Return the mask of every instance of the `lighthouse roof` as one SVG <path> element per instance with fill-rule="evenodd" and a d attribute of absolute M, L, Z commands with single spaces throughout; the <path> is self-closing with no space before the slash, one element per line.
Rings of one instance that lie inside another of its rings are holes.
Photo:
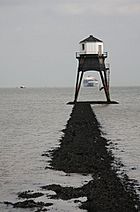
<path fill-rule="evenodd" d="M 81 41 L 80 42 L 80 43 L 87 42 L 104 42 L 94 37 L 92 36 L 94 35 L 90 35 L 89 37 Z"/>

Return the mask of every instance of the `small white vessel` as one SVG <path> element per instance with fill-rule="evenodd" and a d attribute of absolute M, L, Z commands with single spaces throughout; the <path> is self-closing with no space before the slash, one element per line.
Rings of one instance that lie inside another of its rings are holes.
<path fill-rule="evenodd" d="M 86 87 L 97 87 L 98 85 L 98 81 L 95 77 L 91 76 L 87 76 L 89 77 L 84 78 L 83 82 L 83 86 Z"/>

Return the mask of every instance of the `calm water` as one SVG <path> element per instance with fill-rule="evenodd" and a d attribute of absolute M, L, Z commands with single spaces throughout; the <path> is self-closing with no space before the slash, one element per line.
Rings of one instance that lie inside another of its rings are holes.
<path fill-rule="evenodd" d="M 14 88 L 10 89 L 2 88 L 0 90 L 0 202 L 5 201 L 17 202 L 17 193 L 21 191 L 30 190 L 39 191 L 40 186 L 48 184 L 57 183 L 69 186 L 80 186 L 90 180 L 92 176 L 84 176 L 77 174 L 72 174 L 68 176 L 63 172 L 50 170 L 45 168 L 48 164 L 49 158 L 40 156 L 45 151 L 57 147 L 59 144 L 59 139 L 62 135 L 61 131 L 65 126 L 71 112 L 72 106 L 65 105 L 67 102 L 73 100 L 73 88 L 28 88 L 24 89 Z M 139 163 L 140 159 L 140 146 L 139 142 L 140 134 L 140 87 L 135 87 L 131 88 L 112 88 L 111 91 L 112 100 L 118 100 L 120 104 L 118 105 L 107 105 L 109 106 L 97 105 L 93 106 L 93 109 L 97 116 L 103 127 L 103 131 L 106 133 L 105 137 L 109 138 L 115 143 L 117 143 L 118 150 L 113 150 L 116 157 L 120 157 L 130 178 L 136 179 L 140 184 L 140 167 Z M 50 209 L 50 211 L 65 211 L 70 212 L 77 211 L 81 211 L 73 201 L 51 200 L 47 201 L 55 203 Z M 103 91 L 99 92 L 96 88 L 82 88 L 80 95 L 80 100 L 103 100 L 104 96 Z M 24 209 L 13 209 L 0 204 L 0 211 L 5 212 L 21 212 L 26 210 Z M 28 209 L 26 211 L 33 211 L 35 210 Z M 43 200 L 43 198 L 39 198 L 38 201 Z"/>

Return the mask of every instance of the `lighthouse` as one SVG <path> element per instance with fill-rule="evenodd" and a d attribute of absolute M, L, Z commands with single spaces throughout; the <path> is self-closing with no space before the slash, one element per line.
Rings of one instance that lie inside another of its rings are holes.
<path fill-rule="evenodd" d="M 110 100 L 109 83 L 109 72 L 110 74 L 109 66 L 107 67 L 105 63 L 105 59 L 107 58 L 107 52 L 104 52 L 104 48 L 103 41 L 97 38 L 93 37 L 93 35 L 90 35 L 90 36 L 83 40 L 79 42 L 79 52 L 76 52 L 76 58 L 78 61 L 78 67 L 77 72 L 75 89 L 74 102 L 75 104 L 77 101 L 79 92 L 84 73 L 88 71 L 94 71 L 98 72 L 101 79 L 102 85 L 102 87 L 104 90 L 106 98 L 106 103 L 115 103 Z"/>

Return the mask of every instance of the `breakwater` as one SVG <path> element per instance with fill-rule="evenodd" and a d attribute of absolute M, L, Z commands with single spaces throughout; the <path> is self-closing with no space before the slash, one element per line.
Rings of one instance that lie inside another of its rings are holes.
<path fill-rule="evenodd" d="M 102 134 L 101 127 L 90 105 L 91 104 L 77 103 L 73 108 L 70 119 L 68 121 L 65 129 L 63 130 L 64 134 L 60 141 L 60 147 L 52 151 L 52 159 L 51 164 L 54 169 L 58 170 L 62 170 L 67 173 L 73 173 L 91 174 L 94 179 L 82 187 L 78 188 L 66 187 L 62 187 L 58 185 L 52 185 L 44 186 L 43 189 L 55 190 L 57 198 L 65 199 L 78 198 L 76 197 L 87 196 L 87 201 L 81 204 L 81 208 L 86 209 L 89 211 L 95 211 L 99 212 L 104 211 L 121 212 L 126 211 L 128 212 L 139 211 L 139 199 L 134 187 L 134 182 L 129 179 L 127 175 L 123 172 L 119 175 L 117 174 L 120 169 L 121 163 L 116 161 L 109 147 L 111 142 L 104 138 Z"/>

